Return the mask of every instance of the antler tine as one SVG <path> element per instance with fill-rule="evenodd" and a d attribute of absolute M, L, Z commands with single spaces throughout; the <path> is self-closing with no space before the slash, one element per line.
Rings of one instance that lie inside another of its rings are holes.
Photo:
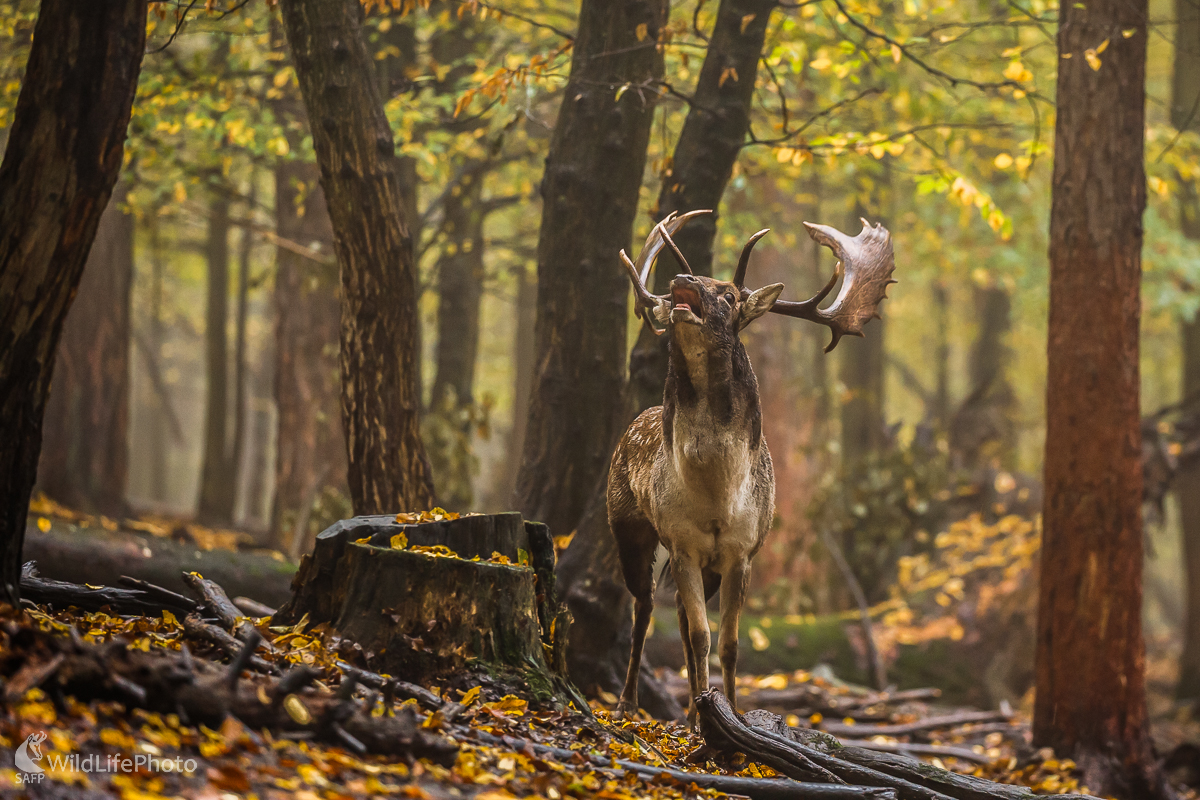
<path fill-rule="evenodd" d="M 690 275 L 694 274 L 681 251 L 661 221 L 656 227 L 660 229 L 662 237 L 671 250 L 678 264 L 686 273 Z"/>
<path fill-rule="evenodd" d="M 771 229 L 763 229 L 752 235 L 744 245 L 735 274 L 733 282 L 740 289 L 743 287 L 751 253 L 756 243 L 768 233 Z"/>
<path fill-rule="evenodd" d="M 648 281 L 650 271 L 656 257 L 666 243 L 662 234 L 664 230 L 667 234 L 672 235 L 689 220 L 702 215 L 711 214 L 711 210 L 703 209 L 683 213 L 673 212 L 654 226 L 647 238 L 642 250 L 638 255 L 636 262 L 641 280 L 644 284 Z"/>
<path fill-rule="evenodd" d="M 824 352 L 830 352 L 844 335 L 863 336 L 862 328 L 870 319 L 879 317 L 878 306 L 886 296 L 886 286 L 896 282 L 890 278 L 894 270 L 894 257 L 890 233 L 880 224 L 872 225 L 862 218 L 863 229 L 857 236 L 851 237 L 829 226 L 804 222 L 813 240 L 830 248 L 839 261 L 830 282 L 816 295 L 804 302 L 776 301 L 771 312 L 824 324 L 831 329 L 832 339 Z M 818 306 L 835 286 L 839 278 L 844 278 L 841 289 L 833 303 L 825 310 Z"/>

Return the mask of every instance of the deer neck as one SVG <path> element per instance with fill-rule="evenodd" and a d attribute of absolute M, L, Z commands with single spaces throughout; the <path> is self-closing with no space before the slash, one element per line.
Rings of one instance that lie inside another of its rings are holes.
<path fill-rule="evenodd" d="M 669 346 L 669 360 L 663 407 L 663 446 L 680 476 L 705 486 L 713 493 L 722 494 L 740 489 L 748 479 L 761 439 L 761 409 L 756 378 L 743 345 L 735 337 L 729 345 L 705 348 L 697 335 L 672 336 Z"/>

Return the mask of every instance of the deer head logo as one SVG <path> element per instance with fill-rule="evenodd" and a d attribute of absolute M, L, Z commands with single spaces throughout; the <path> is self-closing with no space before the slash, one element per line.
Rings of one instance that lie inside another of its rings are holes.
<path fill-rule="evenodd" d="M 38 732 L 28 736 L 26 740 L 16 749 L 14 756 L 15 767 L 23 772 L 39 774 L 45 771 L 36 763 L 42 759 L 41 745 L 47 738 L 47 734 L 43 732 Z"/>

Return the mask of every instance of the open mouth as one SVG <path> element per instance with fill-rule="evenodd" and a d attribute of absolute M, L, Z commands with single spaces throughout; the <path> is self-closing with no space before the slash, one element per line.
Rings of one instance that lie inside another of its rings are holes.
<path fill-rule="evenodd" d="M 702 300 L 698 291 L 688 287 L 673 287 L 671 292 L 672 310 L 672 321 L 683 321 L 676 318 L 675 312 L 687 311 L 698 321 L 703 320 L 704 313 Z M 681 312 L 680 317 L 684 317 Z"/>

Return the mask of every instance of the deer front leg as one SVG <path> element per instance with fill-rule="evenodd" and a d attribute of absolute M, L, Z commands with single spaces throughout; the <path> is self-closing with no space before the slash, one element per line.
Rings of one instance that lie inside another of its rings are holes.
<path fill-rule="evenodd" d="M 742 560 L 729 569 L 722 579 L 720 606 L 719 650 L 724 690 L 732 708 L 737 711 L 736 690 L 736 670 L 738 655 L 738 645 L 740 614 L 745 598 L 749 575 L 749 560 Z"/>
<path fill-rule="evenodd" d="M 707 621 L 702 573 L 699 565 L 675 554 L 672 559 L 673 571 L 678 591 L 678 604 L 681 614 L 686 616 L 688 642 L 690 646 L 689 680 L 690 692 L 688 715 L 689 724 L 694 727 L 697 723 L 695 698 L 708 688 L 708 659 L 710 647 L 710 634 Z"/>

